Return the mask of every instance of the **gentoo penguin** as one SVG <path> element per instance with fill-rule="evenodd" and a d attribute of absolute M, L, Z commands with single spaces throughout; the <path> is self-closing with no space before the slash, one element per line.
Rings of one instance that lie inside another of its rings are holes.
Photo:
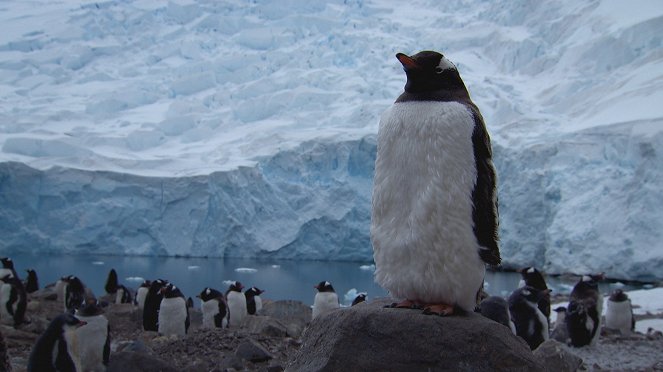
<path fill-rule="evenodd" d="M 556 315 L 556 320 L 553 328 L 550 334 L 550 338 L 565 344 L 569 343 L 569 338 L 566 323 L 566 307 L 560 306 L 554 309 Z"/>
<path fill-rule="evenodd" d="M 27 271 L 27 276 L 25 284 L 25 289 L 27 293 L 32 293 L 38 290 L 39 288 L 38 278 L 35 270 L 31 269 L 25 271 Z"/>
<path fill-rule="evenodd" d="M 0 278 L 4 278 L 5 276 L 9 275 L 12 277 L 17 277 L 16 272 L 14 266 L 13 260 L 11 258 L 7 257 L 2 257 L 4 258 L 0 258 L 0 262 L 2 265 L 2 267 L 0 267 Z"/>
<path fill-rule="evenodd" d="M 392 306 L 404 308 L 421 307 L 427 314 L 450 315 L 456 309 L 474 311 L 485 274 L 485 264 L 498 265 L 501 261 L 498 245 L 498 218 L 496 178 L 489 135 L 479 110 L 472 101 L 455 65 L 438 52 L 423 51 L 411 56 L 399 53 L 395 56 L 403 66 L 407 77 L 404 91 L 382 116 L 379 125 L 372 200 L 371 237 L 374 253 L 376 282 L 390 292 L 391 296 L 404 300 Z"/>
<path fill-rule="evenodd" d="M 542 291 L 530 286 L 524 286 L 513 291 L 508 300 L 511 316 L 516 329 L 516 334 L 527 342 L 532 350 L 536 349 L 540 344 L 549 339 L 549 332 L 548 321 L 539 309 L 537 304 L 541 298 L 548 291 L 547 289 Z"/>
<path fill-rule="evenodd" d="M 3 324 L 17 326 L 21 324 L 25 321 L 25 314 L 27 306 L 27 294 L 22 282 L 15 276 L 8 274 L 1 278 L 0 279 L 0 319 Z"/>
<path fill-rule="evenodd" d="M 226 299 L 230 315 L 229 320 L 229 327 L 240 327 L 248 314 L 246 297 L 242 290 L 244 288 L 241 282 L 235 281 L 230 284 L 230 286 L 226 293 Z"/>
<path fill-rule="evenodd" d="M 86 300 L 86 304 L 82 307 L 76 310 L 75 317 L 86 323 L 86 327 L 77 328 L 71 341 L 73 347 L 69 349 L 77 366 L 77 371 L 101 372 L 105 372 L 109 363 L 110 351 L 110 327 L 109 322 L 104 314 L 104 310 L 100 307 L 96 299 L 92 298 Z"/>
<path fill-rule="evenodd" d="M 635 328 L 635 319 L 633 315 L 632 304 L 626 293 L 625 293 L 620 289 L 615 289 L 608 298 L 605 319 L 605 324 L 606 328 L 618 330 L 620 331 L 622 335 L 629 335 Z"/>
<path fill-rule="evenodd" d="M 186 304 L 187 308 L 192 309 L 194 308 L 194 302 L 192 298 L 190 297 L 188 297 L 186 301 Z"/>
<path fill-rule="evenodd" d="M 574 287 L 570 295 L 570 300 L 567 308 L 566 319 L 567 330 L 572 346 L 577 347 L 596 344 L 600 334 L 603 298 L 599 290 L 598 285 L 599 281 L 603 279 L 603 274 L 596 275 L 584 275 Z"/>
<path fill-rule="evenodd" d="M 517 331 L 513 322 L 509 308 L 509 303 L 503 298 L 499 296 L 489 296 L 481 301 L 479 308 L 479 313 L 484 316 L 507 327 L 512 331 L 514 335 L 517 335 Z"/>
<path fill-rule="evenodd" d="M 69 312 L 73 314 L 76 309 L 83 305 L 86 298 L 86 291 L 85 286 L 77 276 L 71 275 L 66 277 L 64 281 L 65 282 L 64 289 L 64 311 Z"/>
<path fill-rule="evenodd" d="M 143 309 L 143 329 L 146 331 L 158 331 L 158 317 L 159 309 L 163 296 L 161 289 L 169 283 L 166 280 L 158 279 L 151 282 L 148 292 L 145 298 Z"/>
<path fill-rule="evenodd" d="M 190 323 L 189 313 L 185 298 L 180 289 L 171 283 L 167 283 L 161 290 L 163 297 L 160 304 L 158 316 L 158 332 L 162 335 L 170 335 L 185 336 L 188 330 Z"/>
<path fill-rule="evenodd" d="M 118 277 L 116 271 L 113 269 L 111 269 L 108 275 L 104 288 L 107 294 L 115 294 L 118 288 Z"/>
<path fill-rule="evenodd" d="M 248 314 L 253 315 L 257 314 L 262 308 L 262 300 L 260 296 L 265 291 L 255 287 L 251 287 L 245 291 L 245 295 L 247 304 L 247 310 Z"/>
<path fill-rule="evenodd" d="M 65 290 L 67 276 L 64 276 L 59 279 L 55 282 L 54 290 L 57 296 L 57 300 L 60 301 L 64 302 L 64 288 Z"/>
<path fill-rule="evenodd" d="M 330 282 L 326 281 L 322 281 L 314 287 L 318 291 L 314 298 L 314 302 L 312 310 L 312 319 L 329 312 L 340 307 L 339 299 L 333 287 Z"/>
<path fill-rule="evenodd" d="M 365 293 L 361 292 L 363 293 L 358 293 L 354 300 L 352 301 L 351 306 L 354 306 L 360 303 L 365 302 L 367 297 L 367 293 Z"/>
<path fill-rule="evenodd" d="M 142 310 L 144 306 L 145 302 L 145 299 L 149 290 L 151 283 L 152 282 L 148 280 L 144 280 L 136 291 L 135 302 L 136 306 L 137 304 L 138 309 Z"/>
<path fill-rule="evenodd" d="M 533 267 L 526 267 L 519 271 L 522 277 L 521 284 L 520 286 L 530 286 L 542 291 L 549 289 L 546 283 L 543 275 L 540 271 Z M 551 312 L 550 303 L 551 303 L 550 296 L 550 292 L 542 297 L 538 304 L 539 308 L 548 321 L 548 324 L 550 324 L 550 316 Z"/>
<path fill-rule="evenodd" d="M 132 293 L 130 289 L 123 285 L 117 285 L 115 295 L 115 303 L 118 304 L 133 303 L 133 298 Z"/>
<path fill-rule="evenodd" d="M 39 338 L 33 347 L 29 359 L 27 368 L 27 372 L 57 371 L 68 371 L 75 372 L 76 368 L 72 356 L 69 352 L 69 343 L 74 336 L 75 330 L 87 324 L 69 313 L 63 313 L 52 320 L 44 333 Z"/>
<path fill-rule="evenodd" d="M 227 328 L 229 321 L 228 305 L 223 294 L 219 290 L 207 287 L 202 290 L 200 294 L 196 296 L 201 300 L 201 310 L 203 318 L 202 323 L 202 328 L 216 328 L 214 327 Z"/>

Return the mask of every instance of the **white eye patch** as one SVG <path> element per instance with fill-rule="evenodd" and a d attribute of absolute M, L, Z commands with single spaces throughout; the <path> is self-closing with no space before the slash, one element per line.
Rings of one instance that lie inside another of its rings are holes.
<path fill-rule="evenodd" d="M 527 270 L 527 273 L 534 273 L 534 268 L 531 268 Z"/>
<path fill-rule="evenodd" d="M 529 290 L 523 290 L 522 293 L 524 296 L 528 296 L 532 294 L 531 293 Z"/>
<path fill-rule="evenodd" d="M 206 289 L 206 293 L 208 296 L 211 292 L 211 291 L 208 287 L 208 289 Z"/>
<path fill-rule="evenodd" d="M 456 69 L 456 66 L 450 61 L 444 57 L 442 57 L 438 65 L 435 69 L 435 72 L 439 74 L 446 70 L 452 69 Z"/>

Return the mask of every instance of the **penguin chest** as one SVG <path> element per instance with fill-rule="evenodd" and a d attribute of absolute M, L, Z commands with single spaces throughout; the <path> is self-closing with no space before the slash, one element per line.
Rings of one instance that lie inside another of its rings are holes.
<path fill-rule="evenodd" d="M 605 318 L 605 325 L 607 328 L 619 330 L 623 334 L 627 334 L 631 332 L 633 318 L 631 305 L 630 301 L 624 301 L 618 302 L 608 300 Z"/>
<path fill-rule="evenodd" d="M 144 287 L 140 287 L 137 291 L 136 298 L 137 305 L 139 309 L 140 309 L 144 308 L 145 300 L 148 292 L 148 288 Z"/>
<path fill-rule="evenodd" d="M 337 294 L 333 292 L 320 292 L 315 295 L 313 308 L 312 311 L 312 319 L 313 319 L 332 310 L 336 309 L 340 307 Z"/>
<path fill-rule="evenodd" d="M 202 323 L 204 328 L 215 328 L 215 321 L 214 319 L 215 315 L 219 313 L 219 304 L 217 300 L 212 299 L 208 301 L 201 301 L 201 308 L 203 317 L 203 321 Z"/>
<path fill-rule="evenodd" d="M 0 281 L 0 320 L 3 324 L 12 325 L 14 324 L 13 315 L 15 308 L 14 303 L 12 303 L 11 298 L 12 287 L 10 284 L 4 283 Z M 10 308 L 13 313 L 10 313 Z"/>
<path fill-rule="evenodd" d="M 186 301 L 180 297 L 176 297 L 174 298 L 166 298 L 162 299 L 159 309 L 158 320 L 158 333 L 165 335 L 173 335 L 184 336 L 186 333 L 186 325 L 185 325 L 187 314 Z"/>
<path fill-rule="evenodd" d="M 230 291 L 227 296 L 227 300 L 229 311 L 230 318 L 229 321 L 229 325 L 233 327 L 239 327 L 247 315 L 247 304 L 245 295 L 243 293 L 234 291 Z"/>
<path fill-rule="evenodd" d="M 258 313 L 262 308 L 262 301 L 260 296 L 259 295 L 255 295 L 257 296 L 254 296 L 255 306 L 256 313 Z"/>
<path fill-rule="evenodd" d="M 103 315 L 86 317 L 80 315 L 76 317 L 88 323 L 86 325 L 75 330 L 73 339 L 67 342 L 73 344 L 71 349 L 75 358 L 73 358 L 80 366 L 81 370 L 86 371 L 105 371 L 104 358 L 104 350 L 108 337 L 108 319 Z"/>
<path fill-rule="evenodd" d="M 476 302 L 476 294 L 483 280 L 485 267 L 478 254 L 479 246 L 474 231 L 472 195 L 476 184 L 477 172 L 472 137 L 475 126 L 473 115 L 464 105 L 454 102 L 406 102 L 394 104 L 383 116 L 380 123 L 372 200 L 371 232 L 376 268 L 375 277 L 377 282 L 396 297 L 422 301 L 455 303 L 467 310 L 472 310 Z"/>

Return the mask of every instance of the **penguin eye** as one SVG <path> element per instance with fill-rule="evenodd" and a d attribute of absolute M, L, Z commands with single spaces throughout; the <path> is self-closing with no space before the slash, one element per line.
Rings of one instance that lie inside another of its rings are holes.
<path fill-rule="evenodd" d="M 437 66 L 434 70 L 436 74 L 440 74 L 445 70 L 441 67 Z"/>
<path fill-rule="evenodd" d="M 523 290 L 522 293 L 524 296 L 530 296 L 531 294 L 531 292 L 527 290 Z"/>

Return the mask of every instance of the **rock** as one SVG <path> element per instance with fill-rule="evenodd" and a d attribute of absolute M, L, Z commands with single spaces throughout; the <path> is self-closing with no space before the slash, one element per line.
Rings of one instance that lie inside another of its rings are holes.
<path fill-rule="evenodd" d="M 170 365 L 166 362 L 151 355 L 146 353 L 138 353 L 126 351 L 122 351 L 112 355 L 109 362 L 107 372 L 177 372 L 178 370 Z"/>
<path fill-rule="evenodd" d="M 9 372 L 13 370 L 11 365 L 9 356 L 7 352 L 7 346 L 3 335 L 1 331 L 0 334 L 0 371 L 5 371 Z"/>
<path fill-rule="evenodd" d="M 299 337 L 310 321 L 312 316 L 312 310 L 309 306 L 299 301 L 289 300 L 280 300 L 278 301 L 268 302 L 264 304 L 260 314 L 266 316 L 279 320 L 286 328 L 287 335 L 293 337 Z"/>
<path fill-rule="evenodd" d="M 126 351 L 138 353 L 152 353 L 152 351 L 143 341 L 139 340 L 133 341 L 120 341 L 111 343 L 111 352 L 117 352 Z"/>
<path fill-rule="evenodd" d="M 393 300 L 381 299 L 364 305 L 346 308 L 323 315 L 313 320 L 303 335 L 302 348 L 293 356 L 285 371 L 354 371 L 369 370 L 392 371 L 418 370 L 435 371 L 449 370 L 464 371 L 486 371 L 503 370 L 540 371 L 544 369 L 523 340 L 517 337 L 506 327 L 474 313 L 444 317 L 425 315 L 419 310 L 383 308 Z"/>
<path fill-rule="evenodd" d="M 267 361 L 273 358 L 269 351 L 255 341 L 248 339 L 250 340 L 245 341 L 240 344 L 234 354 L 245 360 L 255 363 Z"/>
<path fill-rule="evenodd" d="M 582 365 L 583 361 L 582 359 L 571 352 L 567 346 L 553 339 L 550 339 L 539 345 L 539 347 L 534 351 L 534 355 L 542 362 L 545 367 L 545 371 L 575 371 Z"/>
<path fill-rule="evenodd" d="M 232 355 L 226 355 L 220 362 L 218 367 L 222 371 L 231 369 L 234 370 L 244 370 L 244 363 L 242 359 L 238 356 L 230 354 Z"/>
<path fill-rule="evenodd" d="M 244 323 L 244 326 L 249 333 L 256 334 L 261 334 L 266 336 L 279 337 L 285 337 L 288 335 L 286 327 L 279 321 L 271 317 L 267 316 L 248 316 Z"/>

